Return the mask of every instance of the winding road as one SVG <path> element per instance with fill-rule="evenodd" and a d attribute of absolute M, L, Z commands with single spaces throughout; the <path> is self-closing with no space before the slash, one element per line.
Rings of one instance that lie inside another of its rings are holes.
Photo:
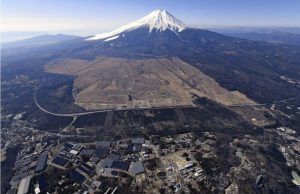
<path fill-rule="evenodd" d="M 133 108 L 115 109 L 107 109 L 91 111 L 84 112 L 68 113 L 55 113 L 47 110 L 40 105 L 37 100 L 37 93 L 40 87 L 40 85 L 35 92 L 34 95 L 34 101 L 37 107 L 42 111 L 48 114 L 55 115 L 53 116 L 68 117 L 76 117 L 76 118 L 80 116 L 98 113 L 111 112 L 121 111 L 140 110 L 151 110 L 167 108 L 178 108 L 179 106 L 170 106 L 152 107 Z M 265 106 L 265 104 L 238 104 L 236 105 L 230 105 L 226 107 L 254 107 Z M 198 107 L 196 106 L 191 105 L 188 105 L 184 106 L 180 106 L 180 109 L 181 108 L 185 108 Z M 74 120 L 73 123 L 75 120 L 74 118 Z"/>
<path fill-rule="evenodd" d="M 68 117 L 77 117 L 79 116 L 91 114 L 105 112 L 114 111 L 115 109 L 100 110 L 92 111 L 83 112 L 71 113 L 64 113 L 66 114 L 60 113 L 56 113 L 49 111 L 45 109 L 38 103 L 37 99 L 37 95 L 38 89 L 41 87 L 38 87 L 34 94 L 34 101 L 37 107 L 42 111 L 48 114 L 55 115 L 53 116 Z"/>
<path fill-rule="evenodd" d="M 42 111 L 48 114 L 56 116 L 65 117 L 77 117 L 85 115 L 93 114 L 97 113 L 112 112 L 122 111 L 139 110 L 153 110 L 167 108 L 178 108 L 178 106 L 168 106 L 154 107 L 146 108 L 148 107 L 137 108 L 133 108 L 115 109 L 107 109 L 91 111 L 84 112 L 70 113 L 55 113 L 47 110 L 41 106 L 38 102 L 37 98 L 37 94 L 38 90 L 40 87 L 38 87 L 34 94 L 34 101 L 37 107 Z M 182 108 L 188 108 L 195 107 L 197 106 L 187 105 L 185 106 L 179 106 Z"/>
<path fill-rule="evenodd" d="M 92 114 L 99 113 L 114 112 L 121 111 L 140 110 L 151 110 L 167 108 L 187 108 L 196 107 L 198 106 L 189 105 L 183 106 L 177 107 L 179 106 L 175 106 L 155 107 L 147 107 L 137 108 L 117 109 L 109 109 L 90 111 L 83 112 L 67 113 L 57 113 L 49 111 L 42 107 L 38 102 L 37 97 L 37 93 L 39 89 L 42 86 L 39 86 L 36 90 L 34 94 L 34 101 L 36 105 L 39 109 L 45 113 L 55 116 L 64 117 L 73 117 L 73 119 L 68 126 L 66 126 L 63 130 L 63 131 L 67 131 L 67 129 L 73 125 L 79 116 L 89 115 Z M 264 104 L 238 104 L 240 105 L 236 105 L 226 106 L 229 107 L 257 107 L 266 105 Z"/>

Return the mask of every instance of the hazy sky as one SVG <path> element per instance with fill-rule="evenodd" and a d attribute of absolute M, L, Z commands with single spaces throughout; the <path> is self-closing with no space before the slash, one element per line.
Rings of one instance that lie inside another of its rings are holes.
<path fill-rule="evenodd" d="M 83 34 L 106 31 L 140 18 L 155 9 L 166 9 L 176 17 L 187 24 L 201 26 L 213 25 L 232 26 L 300 26 L 300 0 L 2 0 L 2 22 L 1 31 L 42 31 L 52 33 L 66 32 Z"/>

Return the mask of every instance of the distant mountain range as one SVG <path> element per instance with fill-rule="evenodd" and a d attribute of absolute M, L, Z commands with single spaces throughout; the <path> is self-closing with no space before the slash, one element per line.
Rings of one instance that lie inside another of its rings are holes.
<path fill-rule="evenodd" d="M 246 33 L 229 33 L 225 35 L 227 35 L 235 37 L 243 38 L 245 39 L 259 41 L 264 41 L 272 43 L 287 44 L 292 45 L 296 45 L 300 46 L 300 34 L 297 34 L 285 32 L 279 32 L 263 33 L 253 32 L 250 32 Z"/>
<path fill-rule="evenodd" d="M 300 45 L 300 27 L 207 27 L 202 29 L 204 29 L 226 35 L 230 36 L 235 37 L 258 41 L 264 41 L 274 43 L 297 45 Z M 76 39 L 85 38 L 83 36 L 79 36 L 63 34 L 57 34 L 53 35 L 47 34 L 43 32 L 1 32 L 2 40 L 1 46 L 4 47 L 42 46 L 49 44 L 56 44 L 66 40 L 72 40 Z M 144 20 L 151 20 L 151 17 L 147 16 L 147 17 L 141 19 L 128 25 L 123 26 L 111 32 L 116 34 L 126 28 L 131 28 L 136 27 L 142 24 Z M 101 36 L 105 37 L 111 35 L 108 33 L 98 34 L 96 38 L 101 39 Z M 187 27 L 186 25 L 179 21 L 179 26 L 175 26 L 182 29 Z M 172 15 L 170 19 L 174 21 L 178 20 Z M 152 25 L 151 29 L 155 25 L 152 20 Z M 162 25 L 160 30 L 164 28 Z"/>
<path fill-rule="evenodd" d="M 286 44 L 295 45 L 300 45 L 300 28 L 296 27 L 227 27 L 229 28 L 223 27 L 225 28 L 206 28 L 209 30 L 226 35 L 234 37 L 244 38 L 245 39 L 259 41 L 264 41 L 272 43 Z"/>
<path fill-rule="evenodd" d="M 66 41 L 68 41 L 82 38 L 80 36 L 66 35 L 62 34 L 50 35 L 46 34 L 44 35 L 37 36 L 30 38 L 26 39 L 12 42 L 3 43 L 2 46 L 2 47 L 6 48 L 19 47 L 28 47 L 28 48 L 32 47 L 36 47 L 48 45 L 56 44 Z"/>

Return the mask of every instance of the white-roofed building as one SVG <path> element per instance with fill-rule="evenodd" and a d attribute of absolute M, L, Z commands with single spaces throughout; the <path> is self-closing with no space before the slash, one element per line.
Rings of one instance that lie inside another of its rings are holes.
<path fill-rule="evenodd" d="M 31 180 L 32 177 L 30 176 L 28 176 L 24 178 L 20 181 L 19 187 L 18 185 L 18 190 L 17 194 L 27 194 L 29 192 L 29 188 Z"/>

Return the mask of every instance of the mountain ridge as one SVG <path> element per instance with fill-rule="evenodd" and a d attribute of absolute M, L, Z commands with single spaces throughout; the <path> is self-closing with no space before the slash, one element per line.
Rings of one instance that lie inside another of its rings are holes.
<path fill-rule="evenodd" d="M 80 39 L 83 37 L 73 35 L 59 34 L 46 34 L 38 36 L 37 36 L 21 40 L 11 42 L 3 43 L 2 46 L 3 48 L 22 47 L 28 47 L 39 46 L 57 44 L 66 41 L 77 40 L 75 39 Z"/>

